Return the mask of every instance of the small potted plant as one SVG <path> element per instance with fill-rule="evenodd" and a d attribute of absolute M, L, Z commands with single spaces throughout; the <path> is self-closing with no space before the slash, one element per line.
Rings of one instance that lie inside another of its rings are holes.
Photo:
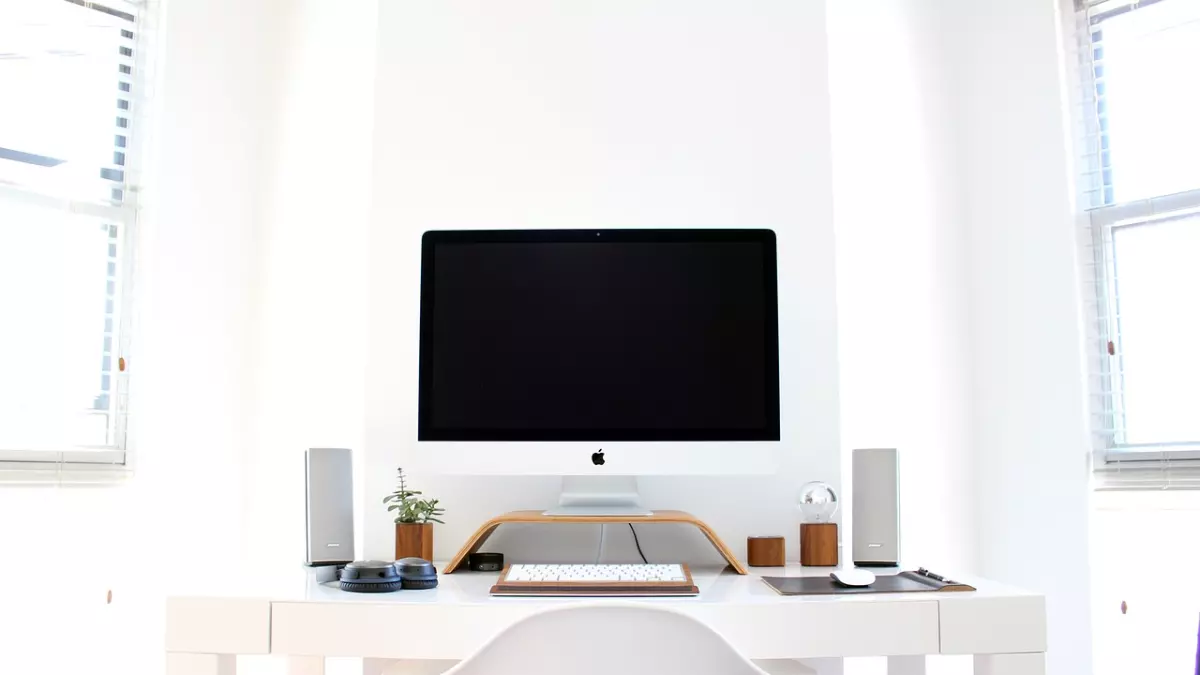
<path fill-rule="evenodd" d="M 394 519 L 396 525 L 395 546 L 395 556 L 397 560 L 408 557 L 416 557 L 431 561 L 433 557 L 433 523 L 445 523 L 438 518 L 445 513 L 444 509 L 438 506 L 439 500 L 421 498 L 422 492 L 408 489 L 406 477 L 402 468 L 398 468 L 398 487 L 394 492 L 383 499 L 383 503 L 388 504 L 388 511 L 396 511 Z"/>

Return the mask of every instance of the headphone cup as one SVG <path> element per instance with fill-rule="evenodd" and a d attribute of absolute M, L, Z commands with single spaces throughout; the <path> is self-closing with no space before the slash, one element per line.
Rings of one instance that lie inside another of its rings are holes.
<path fill-rule="evenodd" d="M 402 580 L 386 581 L 364 581 L 342 580 L 340 583 L 341 590 L 352 592 L 373 593 L 390 592 L 398 590 L 404 587 Z"/>

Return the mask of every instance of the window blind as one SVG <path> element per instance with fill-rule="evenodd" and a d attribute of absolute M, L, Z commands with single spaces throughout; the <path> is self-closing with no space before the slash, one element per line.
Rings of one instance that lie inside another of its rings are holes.
<path fill-rule="evenodd" d="M 10 0 L 4 6 L 5 20 L 0 26 L 0 62 L 6 104 L 0 107 L 0 160 L 0 183 L 19 188 L 32 195 L 94 206 L 118 206 L 126 203 L 128 183 L 126 173 L 135 100 L 135 47 L 138 6 L 117 0 L 102 4 L 78 0 Z M 90 209 L 104 214 L 106 209 Z"/>
<path fill-rule="evenodd" d="M 1075 66 L 1078 75 L 1076 118 L 1082 234 L 1086 260 L 1084 284 L 1088 310 L 1089 371 L 1096 488 L 1103 489 L 1155 489 L 1200 488 L 1200 387 L 1200 351 L 1192 346 L 1200 321 L 1200 240 L 1200 161 L 1200 80 L 1178 74 L 1200 72 L 1200 3 L 1196 0 L 1077 0 Z"/>
<path fill-rule="evenodd" d="M 64 465 L 124 466 L 127 415 L 132 231 L 136 222 L 136 187 L 137 117 L 145 80 L 139 47 L 144 12 L 140 3 L 123 0 L 7 0 L 0 25 L 0 89 L 6 96 L 0 111 L 0 234 L 6 243 L 0 250 L 0 281 L 11 291 L 0 298 L 0 318 L 24 329 L 0 334 L 0 348 L 11 357 L 4 391 L 0 393 L 0 472 L 44 468 L 58 474 Z"/>

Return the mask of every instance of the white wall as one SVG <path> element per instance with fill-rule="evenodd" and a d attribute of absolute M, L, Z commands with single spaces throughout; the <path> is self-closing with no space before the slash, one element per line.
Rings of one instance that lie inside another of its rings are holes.
<path fill-rule="evenodd" d="M 307 1 L 290 3 L 290 20 L 280 24 L 285 63 L 279 86 L 279 113 L 271 137 L 261 264 L 261 300 L 256 333 L 256 422 L 253 451 L 248 457 L 247 554 L 257 564 L 297 565 L 304 560 L 303 450 L 310 447 L 345 447 L 358 450 L 355 463 L 357 488 L 362 493 L 367 296 L 366 256 L 370 201 L 377 0 Z M 357 509 L 358 547 L 361 552 L 363 513 Z"/>
<path fill-rule="evenodd" d="M 129 599 L 125 592 L 127 556 L 138 544 L 125 524 L 132 512 L 130 491 L 111 488 L 59 488 L 4 485 L 0 489 L 0 574 L 11 581 L 0 615 L 0 673 L 58 673 L 91 666 L 96 675 L 119 675 L 135 662 L 134 648 L 141 646 L 126 631 L 128 612 L 123 610 Z M 36 567 L 58 571 L 56 584 L 20 582 Z M 107 590 L 114 589 L 115 605 L 107 605 Z M 73 647 L 67 651 L 60 647 L 66 643 Z"/>
<path fill-rule="evenodd" d="M 1200 538 L 1179 535 L 1200 531 L 1200 492 L 1193 490 L 1159 490 L 1141 492 L 1113 491 L 1094 494 L 1091 534 L 1092 538 L 1093 618 L 1096 675 L 1121 675 L 1132 672 L 1165 673 L 1186 673 L 1195 668 L 1197 649 L 1197 615 L 1200 611 L 1200 578 L 1184 574 L 1165 584 L 1154 574 L 1140 574 L 1135 572 L 1167 561 L 1168 569 L 1187 567 L 1176 562 L 1200 558 Z"/>
<path fill-rule="evenodd" d="M 1079 278 L 1060 50 L 1060 12 L 1052 0 L 1011 0 L 1002 4 L 946 2 L 946 13 L 957 29 L 951 34 L 962 175 L 968 246 L 972 349 L 974 444 L 978 469 L 972 489 L 977 499 L 981 570 L 985 576 L 1047 593 L 1050 648 L 1047 672 L 1064 675 L 1091 672 L 1088 553 L 1088 447 Z"/>
<path fill-rule="evenodd" d="M 370 238 L 370 339 L 367 384 L 367 555 L 390 556 L 393 538 L 390 521 L 378 500 L 391 490 L 394 468 L 415 450 L 419 237 L 427 228 L 745 226 L 774 228 L 778 234 L 780 261 L 782 403 L 787 464 L 775 478 L 648 478 L 640 481 L 647 506 L 686 509 L 709 521 L 738 552 L 748 534 L 786 534 L 794 556 L 798 547 L 795 489 L 807 479 L 838 481 L 838 390 L 827 78 L 823 3 L 816 0 L 732 2 L 681 0 L 582 2 L 568 9 L 551 0 L 396 2 L 380 5 L 374 173 L 374 212 Z M 481 522 L 505 509 L 546 507 L 555 499 L 559 482 L 552 478 L 476 478 L 419 476 L 419 485 L 448 505 L 448 524 L 435 530 L 436 554 L 447 558 Z M 555 527 L 552 537 L 502 528 L 493 547 L 525 556 L 556 555 L 588 559 L 595 554 L 595 528 Z M 665 527 L 642 537 L 648 556 L 712 561 L 715 554 L 696 532 Z M 634 557 L 627 531 L 610 537 L 609 560 Z M 553 554 L 536 545 L 561 545 Z"/>
<path fill-rule="evenodd" d="M 274 28 L 286 16 L 280 3 L 174 0 L 163 4 L 157 40 L 156 76 L 151 86 L 148 170 L 143 192 L 136 304 L 138 327 L 130 363 L 132 391 L 132 440 L 137 472 L 136 488 L 145 490 L 137 527 L 162 532 L 170 551 L 194 549 L 188 563 L 200 568 L 214 560 L 239 558 L 242 551 L 241 525 L 244 460 L 253 447 L 249 435 L 257 409 L 253 387 L 255 319 L 259 304 L 262 194 L 268 185 L 268 142 L 277 108 L 277 80 L 282 63 Z M 170 504 L 170 526 L 165 528 L 164 504 Z M 189 486 L 197 493 L 181 498 L 181 492 Z"/>
<path fill-rule="evenodd" d="M 966 245 L 954 142 L 956 121 L 951 112 L 942 20 L 932 0 L 871 0 L 830 3 L 829 32 L 835 227 L 837 241 L 838 321 L 844 475 L 848 476 L 852 448 L 898 447 L 901 461 L 901 560 L 906 566 L 974 572 L 976 568 L 969 388 L 970 372 L 966 285 Z M 851 504 L 852 485 L 845 479 L 845 505 Z M 850 542 L 853 523 L 850 517 L 842 539 Z"/>

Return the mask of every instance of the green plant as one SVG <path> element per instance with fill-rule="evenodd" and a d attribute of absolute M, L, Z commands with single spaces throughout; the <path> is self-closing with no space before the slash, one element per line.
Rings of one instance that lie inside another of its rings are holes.
<path fill-rule="evenodd" d="M 444 515 L 445 509 L 438 506 L 439 500 L 435 499 L 421 499 L 422 491 L 409 490 L 406 477 L 402 468 L 398 468 L 398 487 L 394 492 L 383 499 L 383 504 L 388 504 L 388 511 L 396 511 L 394 522 L 398 524 L 402 523 L 417 524 L 430 522 L 445 523 L 437 517 Z"/>

